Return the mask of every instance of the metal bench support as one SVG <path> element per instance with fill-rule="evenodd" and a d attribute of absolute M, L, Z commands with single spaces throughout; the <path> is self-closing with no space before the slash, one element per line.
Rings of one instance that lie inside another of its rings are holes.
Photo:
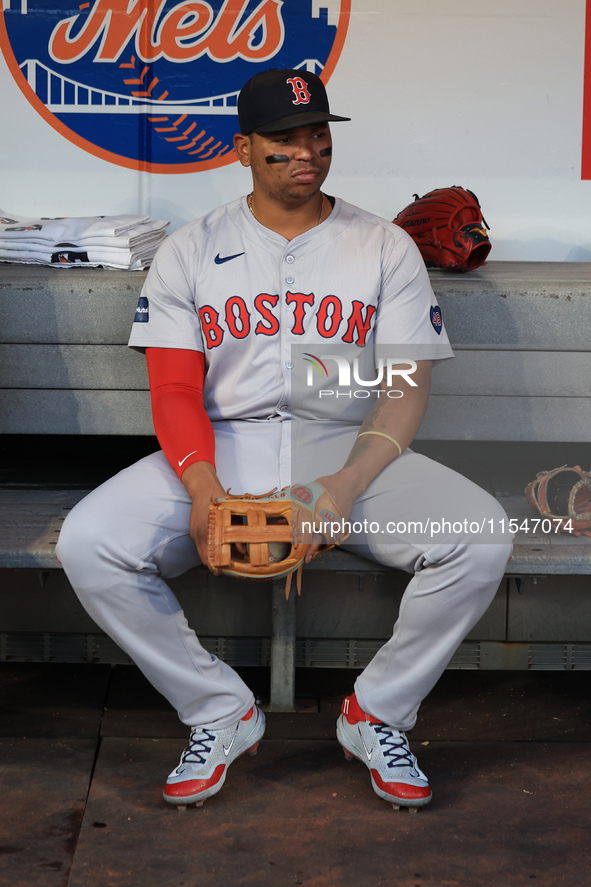
<path fill-rule="evenodd" d="M 285 595 L 285 578 L 272 580 L 272 626 L 271 649 L 270 702 L 269 711 L 295 711 L 295 651 L 296 629 L 296 599 L 297 595 L 294 589 L 286 602 Z"/>

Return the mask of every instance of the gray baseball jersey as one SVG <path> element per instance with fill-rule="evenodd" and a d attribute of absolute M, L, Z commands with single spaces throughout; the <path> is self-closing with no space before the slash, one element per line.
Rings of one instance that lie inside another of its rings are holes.
<path fill-rule="evenodd" d="M 158 347 L 197 350 L 205 353 L 207 372 L 204 390 L 205 408 L 211 419 L 273 419 L 291 415 L 292 344 L 314 349 L 348 345 L 372 359 L 373 346 L 392 344 L 416 349 L 419 359 L 450 357 L 452 353 L 423 260 L 407 232 L 381 218 L 336 198 L 331 215 L 320 225 L 289 241 L 261 225 L 248 210 L 246 198 L 240 198 L 179 229 L 160 248 L 142 291 L 129 343 L 134 348 Z"/>

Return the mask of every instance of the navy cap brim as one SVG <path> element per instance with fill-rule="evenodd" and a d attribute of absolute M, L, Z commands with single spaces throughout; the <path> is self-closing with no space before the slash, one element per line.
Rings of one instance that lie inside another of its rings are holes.
<path fill-rule="evenodd" d="M 276 132 L 307 125 L 326 122 L 343 122 L 350 121 L 351 118 L 334 115 L 329 113 L 314 111 L 309 111 L 287 116 L 259 126 L 245 134 L 252 132 L 259 134 L 269 132 Z"/>

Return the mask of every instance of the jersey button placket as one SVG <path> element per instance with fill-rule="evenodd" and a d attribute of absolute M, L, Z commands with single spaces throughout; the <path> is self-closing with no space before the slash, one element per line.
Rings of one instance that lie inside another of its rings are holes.
<path fill-rule="evenodd" d="M 289 265 L 293 265 L 295 262 L 295 258 L 293 254 L 288 254 L 285 258 L 285 262 Z M 285 284 L 292 285 L 295 281 L 295 279 L 291 273 L 285 277 Z"/>
<path fill-rule="evenodd" d="M 284 389 L 283 402 L 279 404 L 278 410 L 283 413 L 289 414 L 291 407 L 291 370 L 293 366 L 291 359 L 291 345 L 289 340 L 290 328 L 290 315 L 285 300 L 288 290 L 295 283 L 295 279 L 292 273 L 287 273 L 284 278 L 286 288 L 282 308 L 281 345 L 283 369 Z M 293 266 L 295 262 L 295 257 L 290 252 L 282 258 L 287 266 Z M 289 267 L 289 272 L 291 272 L 291 267 Z"/>
<path fill-rule="evenodd" d="M 292 313 L 286 301 L 287 293 L 295 282 L 291 270 L 296 258 L 290 253 L 282 258 L 280 273 L 283 277 L 285 287 L 281 304 L 281 325 L 280 329 L 282 370 L 284 387 L 280 402 L 277 408 L 284 419 L 290 420 L 291 404 L 291 329 L 293 321 Z M 281 486 L 291 483 L 291 441 L 290 422 L 282 422 L 282 437 L 280 461 Z"/>

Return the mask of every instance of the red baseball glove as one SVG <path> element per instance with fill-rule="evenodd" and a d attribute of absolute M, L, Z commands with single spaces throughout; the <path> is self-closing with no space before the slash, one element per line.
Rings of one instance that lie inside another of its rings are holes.
<path fill-rule="evenodd" d="M 488 226 L 483 217 L 478 199 L 474 193 L 457 186 L 431 191 L 420 198 L 415 194 L 415 200 L 399 213 L 393 222 L 406 230 L 416 243 L 427 266 L 461 272 L 474 270 L 485 262 L 491 249 L 491 245 L 487 232 Z"/>

